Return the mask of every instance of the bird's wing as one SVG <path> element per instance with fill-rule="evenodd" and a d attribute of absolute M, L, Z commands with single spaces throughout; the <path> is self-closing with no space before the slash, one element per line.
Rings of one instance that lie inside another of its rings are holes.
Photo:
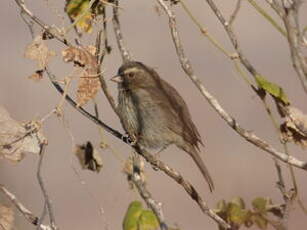
<path fill-rule="evenodd" d="M 198 148 L 198 143 L 202 143 L 200 135 L 195 125 L 192 120 L 187 106 L 184 100 L 179 94 L 175 88 L 161 78 L 156 77 L 156 81 L 157 85 L 156 86 L 161 90 L 156 90 L 152 88 L 149 88 L 150 93 L 156 102 L 160 104 L 160 105 L 168 116 L 172 116 L 170 120 L 167 124 L 169 129 L 175 133 L 183 137 L 185 141 Z"/>

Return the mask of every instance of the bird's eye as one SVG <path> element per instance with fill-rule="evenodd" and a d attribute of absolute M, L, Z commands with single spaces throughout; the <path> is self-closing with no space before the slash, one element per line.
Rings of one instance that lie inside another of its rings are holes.
<path fill-rule="evenodd" d="M 130 72 L 129 74 L 128 72 L 128 77 L 130 78 L 134 78 L 135 74 L 134 76 L 134 73 Z"/>

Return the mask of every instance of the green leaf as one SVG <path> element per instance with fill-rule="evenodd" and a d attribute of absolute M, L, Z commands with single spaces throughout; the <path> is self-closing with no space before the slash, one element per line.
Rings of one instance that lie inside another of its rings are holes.
<path fill-rule="evenodd" d="M 131 202 L 128 208 L 123 221 L 123 230 L 139 230 L 138 227 L 138 225 L 139 219 L 143 211 L 142 203 L 139 201 L 135 201 Z"/>
<path fill-rule="evenodd" d="M 267 206 L 272 203 L 271 202 L 270 199 L 261 197 L 259 197 L 255 198 L 252 202 L 252 205 L 255 210 L 256 211 L 260 213 L 261 214 L 265 215 L 267 211 Z"/>
<path fill-rule="evenodd" d="M 217 213 L 222 213 L 227 211 L 227 205 L 225 200 L 222 200 L 218 201 L 218 202 L 216 206 L 216 209 L 214 211 Z"/>
<path fill-rule="evenodd" d="M 258 227 L 259 228 L 262 230 L 266 230 L 268 225 L 268 221 L 260 215 L 254 215 L 252 219 L 253 219 L 253 221 Z"/>
<path fill-rule="evenodd" d="M 139 218 L 138 225 L 138 230 L 158 230 L 159 228 L 159 222 L 155 214 L 150 210 L 144 210 Z"/>
<path fill-rule="evenodd" d="M 260 75 L 257 75 L 256 77 L 256 81 L 258 85 L 258 87 L 268 93 L 276 99 L 281 101 L 285 104 L 290 104 L 290 103 L 287 96 L 282 88 L 276 84 L 267 80 L 267 79 Z"/>
<path fill-rule="evenodd" d="M 245 208 L 245 204 L 244 200 L 240 197 L 235 197 L 229 202 L 232 203 L 237 204 L 240 208 L 244 209 Z"/>
<path fill-rule="evenodd" d="M 237 225 L 235 226 L 239 226 L 241 225 L 246 221 L 247 215 L 248 214 L 247 210 L 246 210 L 242 208 L 237 204 L 233 203 L 229 203 L 228 205 L 228 209 L 227 211 L 228 215 L 228 219 L 230 223 Z"/>

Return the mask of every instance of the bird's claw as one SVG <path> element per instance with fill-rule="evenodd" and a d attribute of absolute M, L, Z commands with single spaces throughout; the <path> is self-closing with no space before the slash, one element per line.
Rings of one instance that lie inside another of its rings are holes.
<path fill-rule="evenodd" d="M 132 146 L 136 145 L 137 141 L 137 139 L 135 135 L 131 135 L 127 134 L 123 136 L 122 139 L 124 142 L 130 144 Z"/>

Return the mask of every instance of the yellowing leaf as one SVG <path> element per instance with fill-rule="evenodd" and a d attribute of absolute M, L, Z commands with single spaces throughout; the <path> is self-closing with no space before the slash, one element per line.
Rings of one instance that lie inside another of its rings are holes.
<path fill-rule="evenodd" d="M 281 101 L 285 104 L 289 104 L 289 101 L 287 96 L 284 91 L 281 87 L 274 83 L 269 81 L 265 78 L 263 76 L 257 75 L 256 77 L 256 81 L 258 85 L 258 87 L 262 89 L 266 92 L 268 93 L 276 99 L 277 99 Z"/>
<path fill-rule="evenodd" d="M 89 33 L 92 32 L 92 28 L 93 16 L 89 7 L 90 0 L 68 0 L 66 3 L 65 11 L 74 23 L 76 19 L 77 20 L 76 25 L 76 27 L 82 31 Z"/>

